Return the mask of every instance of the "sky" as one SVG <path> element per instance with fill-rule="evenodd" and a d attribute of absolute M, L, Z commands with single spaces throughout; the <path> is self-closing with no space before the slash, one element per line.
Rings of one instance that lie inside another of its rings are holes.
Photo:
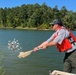
<path fill-rule="evenodd" d="M 0 0 L 0 8 L 4 8 L 7 7 L 8 8 L 9 7 L 10 8 L 23 5 L 24 4 L 33 4 L 37 3 L 41 5 L 45 2 L 47 6 L 49 6 L 53 8 L 57 5 L 59 10 L 64 6 L 65 6 L 67 10 L 71 11 L 76 12 L 76 0 Z"/>

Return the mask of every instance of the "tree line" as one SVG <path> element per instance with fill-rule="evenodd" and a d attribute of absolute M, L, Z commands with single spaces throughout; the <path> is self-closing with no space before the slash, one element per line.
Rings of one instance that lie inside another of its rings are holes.
<path fill-rule="evenodd" d="M 76 12 L 70 11 L 67 10 L 65 6 L 64 6 L 59 10 L 57 5 L 53 8 L 50 7 L 45 4 L 47 3 L 42 3 L 44 4 L 40 5 L 38 3 L 34 4 L 26 4 L 28 5 L 24 4 L 23 5 L 10 8 L 4 7 L 6 8 L 0 8 L 0 27 L 10 27 L 14 28 L 19 27 L 24 28 L 28 27 L 29 28 L 46 29 L 49 29 L 50 28 L 50 24 L 49 23 L 53 21 L 55 19 L 60 19 L 62 20 L 64 25 L 68 28 L 71 29 L 75 29 L 76 21 Z"/>

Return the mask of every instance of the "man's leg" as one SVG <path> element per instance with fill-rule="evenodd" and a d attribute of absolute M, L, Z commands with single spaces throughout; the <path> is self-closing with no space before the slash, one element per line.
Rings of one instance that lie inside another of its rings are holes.
<path fill-rule="evenodd" d="M 67 59 L 66 59 L 64 63 L 63 70 L 65 72 L 69 72 L 70 74 L 72 69 L 70 61 Z"/>
<path fill-rule="evenodd" d="M 76 51 L 72 53 L 69 58 L 70 58 L 72 67 L 72 73 L 75 73 L 76 75 Z"/>
<path fill-rule="evenodd" d="M 76 50 L 70 53 L 66 53 L 65 55 L 64 62 L 64 67 L 63 71 L 71 73 L 75 73 L 76 75 Z"/>

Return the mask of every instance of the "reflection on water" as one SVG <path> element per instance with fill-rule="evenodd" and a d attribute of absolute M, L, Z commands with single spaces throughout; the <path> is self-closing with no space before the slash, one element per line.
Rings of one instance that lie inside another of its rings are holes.
<path fill-rule="evenodd" d="M 38 31 L 31 30 L 33 31 L 29 30 L 12 30 L 14 29 L 10 30 L 9 29 L 3 30 L 4 29 L 0 30 L 0 44 L 3 49 L 4 55 L 4 56 L 3 60 L 2 65 L 5 70 L 5 75 L 48 75 L 49 70 L 53 71 L 54 69 L 61 70 L 62 70 L 63 66 L 62 68 L 63 62 L 63 58 L 64 54 L 63 53 L 59 53 L 56 48 L 55 46 L 49 48 L 45 50 L 41 50 L 36 52 L 32 52 L 31 55 L 30 55 L 26 58 L 20 59 L 17 57 L 20 51 L 27 51 L 34 48 L 34 47 L 38 45 L 47 39 L 51 36 L 53 32 L 51 31 L 40 31 L 36 30 Z M 18 39 L 21 47 L 22 47 L 22 50 L 21 50 L 17 51 L 19 50 L 14 51 L 10 50 L 7 48 L 8 40 L 13 40 L 14 38 Z"/>

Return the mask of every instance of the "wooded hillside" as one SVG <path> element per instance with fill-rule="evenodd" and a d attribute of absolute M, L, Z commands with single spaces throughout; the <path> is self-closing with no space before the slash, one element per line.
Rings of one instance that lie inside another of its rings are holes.
<path fill-rule="evenodd" d="M 53 8 L 50 7 L 45 4 L 47 3 L 42 3 L 44 4 L 40 5 L 38 3 L 34 4 L 26 4 L 28 5 L 24 4 L 22 6 L 12 7 L 14 8 L 10 8 L 4 7 L 6 8 L 0 8 L 0 27 L 11 27 L 16 28 L 14 27 L 19 27 L 26 28 L 24 27 L 32 28 L 47 29 L 49 29 L 50 25 L 48 24 L 51 22 L 55 19 L 57 18 L 62 20 L 63 21 L 65 26 L 68 28 L 73 29 L 76 24 L 76 12 L 71 11 L 67 10 L 65 6 L 62 7 L 61 10 L 58 10 L 58 6 L 57 5 Z"/>

